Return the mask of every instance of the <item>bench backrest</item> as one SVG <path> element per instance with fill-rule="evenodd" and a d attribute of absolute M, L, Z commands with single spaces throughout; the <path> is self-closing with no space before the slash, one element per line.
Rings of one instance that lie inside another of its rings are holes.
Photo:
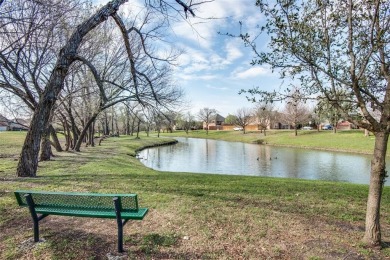
<path fill-rule="evenodd" d="M 138 200 L 136 194 L 109 194 L 87 193 L 79 193 L 57 192 L 49 192 L 27 191 L 14 191 L 19 206 L 28 206 L 26 199 L 24 195 L 31 194 L 34 204 L 38 207 L 72 208 L 76 209 L 97 210 L 115 210 L 113 199 L 115 197 L 119 198 L 121 206 L 121 211 L 126 212 L 138 211 Z"/>

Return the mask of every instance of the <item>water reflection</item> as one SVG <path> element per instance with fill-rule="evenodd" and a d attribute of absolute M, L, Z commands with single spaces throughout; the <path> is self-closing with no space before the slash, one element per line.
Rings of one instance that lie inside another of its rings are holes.
<path fill-rule="evenodd" d="M 141 162 L 151 168 L 162 171 L 211 173 L 220 174 L 279 177 L 326 180 L 333 181 L 339 181 L 364 184 L 369 184 L 370 160 L 369 156 L 345 153 L 310 150 L 259 145 L 203 139 L 185 138 L 177 138 L 180 143 L 170 146 L 165 146 L 147 149 L 140 152 Z"/>

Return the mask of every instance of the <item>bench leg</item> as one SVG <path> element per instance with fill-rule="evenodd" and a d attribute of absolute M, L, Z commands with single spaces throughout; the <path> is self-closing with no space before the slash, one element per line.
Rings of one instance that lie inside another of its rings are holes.
<path fill-rule="evenodd" d="M 123 251 L 124 253 L 123 244 L 123 226 L 122 224 L 118 224 L 118 252 L 122 253 Z M 118 222 L 122 222 L 121 220 Z"/>
<path fill-rule="evenodd" d="M 123 224 L 121 216 L 121 205 L 120 200 L 117 196 L 113 199 L 115 207 L 117 224 L 118 228 L 118 252 L 120 253 L 124 252 L 123 245 Z"/>
<path fill-rule="evenodd" d="M 31 194 L 27 194 L 25 195 L 27 203 L 29 207 L 29 211 L 30 211 L 33 221 L 34 233 L 34 242 L 39 242 L 39 220 L 34 207 L 34 202 L 32 198 Z"/>

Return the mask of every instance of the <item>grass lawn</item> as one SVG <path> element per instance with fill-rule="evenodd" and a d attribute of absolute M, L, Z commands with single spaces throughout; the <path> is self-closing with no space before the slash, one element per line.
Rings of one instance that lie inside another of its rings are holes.
<path fill-rule="evenodd" d="M 2 132 L 0 136 L 0 246 L 0 259 L 106 259 L 108 254 L 116 256 L 116 221 L 112 220 L 50 216 L 40 223 L 41 238 L 45 241 L 37 244 L 30 243 L 33 235 L 30 216 L 27 209 L 18 207 L 12 192 L 18 189 L 115 193 L 138 193 L 140 207 L 149 207 L 150 211 L 144 220 L 129 222 L 124 228 L 124 259 L 383 259 L 390 258 L 390 187 L 386 187 L 382 199 L 382 235 L 385 242 L 383 250 L 367 248 L 360 242 L 364 232 L 364 220 L 368 187 L 364 185 L 276 178 L 230 176 L 182 173 L 160 172 L 146 168 L 134 157 L 136 149 L 158 143 L 169 142 L 170 138 L 158 138 L 142 136 L 140 140 L 133 137 L 109 138 L 103 141 L 101 146 L 82 148 L 82 152 L 58 152 L 52 161 L 40 163 L 36 178 L 16 178 L 15 173 L 18 156 L 24 137 L 24 133 Z M 237 132 L 225 132 L 225 137 L 219 132 L 210 132 L 209 137 L 239 141 L 254 142 L 263 138 L 257 133 L 244 134 Z M 266 138 L 267 143 L 279 144 L 275 134 L 270 133 Z M 299 137 L 316 135 L 309 131 Z"/>
<path fill-rule="evenodd" d="M 176 131 L 172 133 L 163 133 L 162 136 L 175 136 L 201 138 L 206 138 L 222 140 L 273 145 L 298 147 L 305 148 L 350 152 L 372 154 L 374 146 L 374 137 L 372 134 L 368 137 L 364 137 L 364 130 L 339 131 L 333 134 L 333 131 L 299 130 L 298 132 L 298 136 L 294 136 L 294 131 L 290 130 L 271 130 L 266 132 L 266 136 L 258 131 L 253 132 L 249 132 L 245 134 L 241 131 L 209 131 L 208 135 L 206 135 L 206 131 L 202 130 L 190 131 L 188 135 L 183 131 Z"/>

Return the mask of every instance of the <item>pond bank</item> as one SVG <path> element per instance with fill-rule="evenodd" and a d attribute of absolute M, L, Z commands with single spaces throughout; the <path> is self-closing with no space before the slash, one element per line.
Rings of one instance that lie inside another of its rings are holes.
<path fill-rule="evenodd" d="M 373 136 L 365 137 L 363 131 L 358 130 L 340 131 L 335 134 L 331 131 L 317 131 L 311 130 L 298 132 L 298 136 L 294 136 L 293 131 L 287 130 L 273 130 L 267 131 L 267 135 L 265 136 L 258 131 L 244 134 L 240 131 L 209 131 L 208 136 L 204 130 L 199 130 L 195 131 L 191 131 L 187 134 L 183 131 L 176 131 L 172 133 L 164 133 L 163 136 L 172 137 L 176 136 L 181 137 L 187 137 L 211 139 L 238 142 L 262 144 L 275 146 L 290 147 L 306 149 L 313 149 L 327 151 L 335 151 L 370 155 L 373 154 L 374 142 L 375 141 Z M 390 149 L 390 145 L 388 145 L 388 150 Z"/>
<path fill-rule="evenodd" d="M 160 143 L 150 144 L 146 145 L 139 148 L 135 149 L 135 152 L 136 154 L 143 150 L 150 148 L 162 146 L 171 145 L 177 144 L 179 142 L 176 140 L 163 140 L 165 141 L 161 143 L 159 142 Z"/>

